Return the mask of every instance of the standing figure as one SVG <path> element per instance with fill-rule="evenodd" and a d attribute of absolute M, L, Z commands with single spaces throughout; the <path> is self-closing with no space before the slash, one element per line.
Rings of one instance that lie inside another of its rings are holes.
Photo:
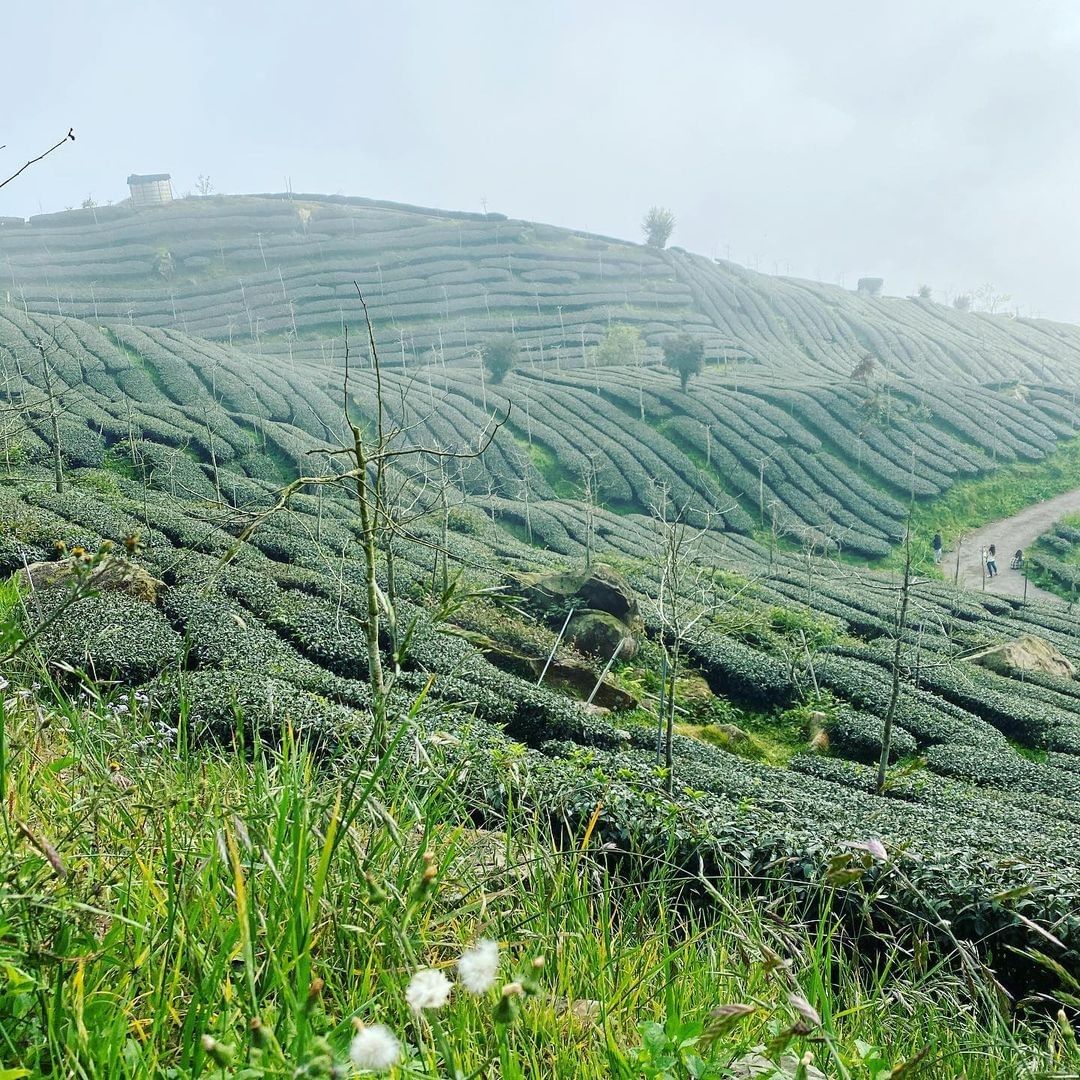
<path fill-rule="evenodd" d="M 996 547 L 992 543 L 987 550 L 986 564 L 988 573 L 991 578 L 997 575 L 996 552 Z"/>
<path fill-rule="evenodd" d="M 942 539 L 940 531 L 936 531 L 932 540 L 933 555 L 935 564 L 939 564 L 942 558 L 943 546 Z"/>
<path fill-rule="evenodd" d="M 1023 549 L 1017 549 L 1017 550 L 1012 559 L 1011 566 L 1012 569 L 1022 569 L 1023 565 Z"/>

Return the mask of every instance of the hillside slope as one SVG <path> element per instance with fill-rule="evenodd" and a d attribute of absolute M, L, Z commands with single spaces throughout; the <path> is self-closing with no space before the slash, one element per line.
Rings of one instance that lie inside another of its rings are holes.
<path fill-rule="evenodd" d="M 323 199 L 187 200 L 155 212 L 89 211 L 0 228 L 14 289 L 0 313 L 0 570 L 141 535 L 143 564 L 166 585 L 155 604 L 123 597 L 86 596 L 35 643 L 62 686 L 81 669 L 108 693 L 144 695 L 146 713 L 199 739 L 289 724 L 321 745 L 357 750 L 371 729 L 363 631 L 368 584 L 353 507 L 344 495 L 301 493 L 272 523 L 247 531 L 287 481 L 332 467 L 345 401 L 360 424 L 375 417 L 377 387 L 366 347 L 356 344 L 346 387 L 342 324 L 363 325 L 352 283 L 368 275 L 388 418 L 413 446 L 474 452 L 500 423 L 489 450 L 440 474 L 409 473 L 410 491 L 440 489 L 393 539 L 395 616 L 415 630 L 393 660 L 402 664 L 393 704 L 425 736 L 458 745 L 469 805 L 496 816 L 519 801 L 576 830 L 592 819 L 599 838 L 710 870 L 731 866 L 802 896 L 832 855 L 880 839 L 902 866 L 871 918 L 919 941 L 927 924 L 978 942 L 1011 986 L 1046 990 L 1054 980 L 1004 947 L 1046 946 L 1030 920 L 1050 928 L 1058 962 L 1080 970 L 1075 801 L 1080 794 L 1080 697 L 1070 681 L 995 675 L 962 662 L 967 651 L 1034 630 L 1080 664 L 1074 618 L 1058 610 L 920 581 L 899 639 L 904 679 L 895 711 L 889 705 L 897 582 L 819 558 L 824 551 L 883 556 L 902 531 L 909 504 L 1010 461 L 1037 461 L 1076 433 L 1077 330 L 955 313 L 924 302 L 879 300 L 527 223 Z M 656 687 L 662 530 L 649 509 L 663 500 L 706 529 L 695 545 L 710 610 L 685 652 L 706 686 L 703 729 L 723 718 L 793 733 L 783 765 L 764 763 L 684 732 L 673 739 L 673 785 L 658 760 L 652 707 L 601 718 L 533 681 L 556 626 L 474 612 L 449 634 L 438 581 L 442 546 L 470 590 L 521 589 L 523 574 L 604 558 L 628 576 L 643 606 L 644 659 L 622 677 Z M 655 348 L 672 331 L 700 333 L 716 361 L 683 392 Z M 502 328 L 517 333 L 525 356 L 502 384 L 487 382 L 472 348 Z M 609 322 L 640 329 L 644 353 L 602 365 L 593 349 Z M 902 766 L 878 795 L 871 770 L 887 714 L 895 718 L 894 756 Z M 27 599 L 28 616 L 47 620 L 63 599 L 49 588 Z M 70 490 L 51 490 L 55 431 Z M 869 351 L 882 373 L 861 382 L 849 376 Z M 772 542 L 771 532 L 803 543 L 801 555 Z"/>
<path fill-rule="evenodd" d="M 126 320 L 244 345 L 258 354 L 303 356 L 324 361 L 342 354 L 342 324 L 355 309 L 354 279 L 365 289 L 390 364 L 460 359 L 497 332 L 513 330 L 536 359 L 554 354 L 580 362 L 613 321 L 640 327 L 650 345 L 676 329 L 704 336 L 711 357 L 780 378 L 846 377 L 868 355 L 897 376 L 980 383 L 1018 379 L 1029 382 L 1071 381 L 1079 371 L 1080 330 L 1054 323 L 959 312 L 929 300 L 867 298 L 831 285 L 762 275 L 729 263 L 495 215 L 444 212 L 357 198 L 297 195 L 190 198 L 155 208 L 102 207 L 34 217 L 27 224 L 8 218 L 0 228 L 0 265 L 7 280 L 0 295 L 10 307 L 106 321 Z"/>
<path fill-rule="evenodd" d="M 764 529 L 800 544 L 875 558 L 885 555 L 901 535 L 910 499 L 939 496 L 957 481 L 1014 461 L 1038 461 L 1077 431 L 1073 391 L 1062 385 L 999 389 L 934 381 L 897 380 L 877 388 L 841 379 L 802 384 L 756 376 L 734 382 L 719 370 L 707 370 L 685 394 L 672 374 L 654 363 L 565 369 L 551 360 L 524 363 L 499 386 L 487 384 L 477 364 L 432 364 L 416 371 L 389 368 L 385 375 L 388 409 L 416 443 L 459 450 L 477 446 L 497 418 L 506 424 L 484 458 L 462 466 L 452 479 L 458 487 L 554 549 L 566 551 L 566 500 L 580 498 L 587 481 L 598 504 L 618 513 L 648 514 L 662 491 L 675 505 L 708 514 L 734 534 Z M 14 402 L 41 400 L 48 371 L 64 401 L 64 450 L 73 464 L 99 465 L 109 448 L 130 457 L 132 438 L 149 443 L 148 456 L 186 471 L 193 490 L 207 491 L 214 480 L 205 474 L 225 466 L 281 481 L 303 470 L 311 448 L 339 436 L 344 362 L 277 361 L 176 330 L 9 311 L 0 315 L 0 379 Z M 49 430 L 46 408 L 8 418 L 8 453 L 42 461 Z M 374 415 L 374 382 L 365 348 L 355 353 L 350 392 L 360 416 Z M 250 452 L 256 444 L 268 454 L 273 468 Z"/>

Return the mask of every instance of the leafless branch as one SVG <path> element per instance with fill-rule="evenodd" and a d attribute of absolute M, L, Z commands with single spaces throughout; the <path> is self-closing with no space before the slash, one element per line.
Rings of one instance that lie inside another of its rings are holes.
<path fill-rule="evenodd" d="M 73 132 L 73 128 L 69 128 L 65 136 L 55 144 L 38 156 L 28 161 L 14 173 L 6 179 L 0 182 L 0 188 L 2 188 L 18 177 L 21 173 L 34 164 L 39 162 L 62 146 L 68 141 L 74 141 L 75 137 Z"/>

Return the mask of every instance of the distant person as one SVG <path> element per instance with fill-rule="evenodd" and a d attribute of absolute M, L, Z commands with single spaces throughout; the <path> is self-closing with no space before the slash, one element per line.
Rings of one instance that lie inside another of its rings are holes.
<path fill-rule="evenodd" d="M 1022 569 L 1024 556 L 1023 555 L 1023 549 L 1017 549 L 1011 561 L 1011 568 L 1017 570 Z"/>
<path fill-rule="evenodd" d="M 936 565 L 941 562 L 943 550 L 943 544 L 940 531 L 936 531 L 934 535 L 932 543 L 934 561 Z"/>
<path fill-rule="evenodd" d="M 997 575 L 998 571 L 996 560 L 996 547 L 992 543 L 987 550 L 986 566 L 988 573 L 991 578 Z"/>

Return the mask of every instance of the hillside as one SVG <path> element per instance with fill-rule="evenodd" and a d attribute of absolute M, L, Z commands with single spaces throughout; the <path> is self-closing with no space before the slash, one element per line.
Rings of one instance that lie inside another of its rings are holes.
<path fill-rule="evenodd" d="M 369 433 L 380 410 L 353 281 L 366 291 L 381 359 L 382 408 L 402 447 L 469 454 L 469 458 L 407 457 L 393 472 L 403 523 L 380 539 L 381 646 L 403 735 L 386 759 L 453 798 L 477 823 L 498 829 L 523 814 L 577 847 L 663 861 L 691 877 L 694 906 L 718 916 L 711 898 L 725 881 L 783 899 L 804 915 L 827 899 L 859 948 L 876 934 L 969 971 L 976 955 L 1023 1012 L 1075 1004 L 1080 967 L 1080 692 L 1069 678 L 992 672 L 965 660 L 974 651 L 1033 632 L 1080 667 L 1075 618 L 1059 606 L 968 592 L 932 576 L 917 579 L 900 622 L 898 579 L 866 564 L 895 552 L 913 503 L 925 508 L 957 485 L 1074 445 L 1080 329 L 955 311 L 925 300 L 881 299 L 536 224 L 343 199 L 300 196 L 188 200 L 147 211 L 107 207 L 0 225 L 0 261 L 12 278 L 0 311 L 0 573 L 52 561 L 121 560 L 153 575 L 156 595 L 23 584 L 4 612 L 31 634 L 10 674 L 65 700 L 82 687 L 179 748 L 280 741 L 284 729 L 333 761 L 365 761 L 373 731 L 364 532 L 350 488 L 309 485 L 265 520 L 281 489 L 297 477 L 342 471 L 330 449 L 347 435 L 342 406 Z M 584 707 L 585 692 L 536 678 L 547 654 L 601 682 L 607 655 L 555 640 L 572 600 L 537 603 L 536 578 L 600 563 L 617 572 L 640 615 L 625 622 L 641 650 L 606 673 L 607 712 Z M 663 550 L 675 535 L 653 510 L 666 501 L 694 530 L 676 613 L 695 627 L 681 638 L 670 763 L 658 751 L 658 703 L 672 620 Z M 663 339 L 676 331 L 704 336 L 710 363 L 685 392 L 659 358 Z M 504 330 L 517 334 L 524 357 L 501 384 L 487 380 L 474 349 Z M 886 719 L 894 723 L 889 783 L 878 793 L 873 775 Z M 637 328 L 639 355 L 611 356 L 614 326 Z M 55 491 L 56 437 L 68 488 Z M 350 372 L 345 384 L 343 324 L 350 325 Z M 872 378 L 850 377 L 869 356 Z"/>
<path fill-rule="evenodd" d="M 389 364 L 460 360 L 495 333 L 513 329 L 536 360 L 554 354 L 577 364 L 613 321 L 639 327 L 650 345 L 673 330 L 690 330 L 704 337 L 711 357 L 740 371 L 818 380 L 847 378 L 859 359 L 870 356 L 896 376 L 980 385 L 1007 381 L 1068 383 L 1077 371 L 1080 331 L 1068 325 L 958 311 L 928 299 L 873 298 L 816 282 L 763 275 L 730 263 L 495 215 L 439 211 L 358 198 L 296 195 L 192 198 L 153 208 L 101 207 L 21 219 L 1 219 L 0 261 L 6 270 L 4 296 L 12 308 L 104 321 L 129 321 L 242 345 L 255 353 L 330 361 L 342 353 L 342 325 L 354 310 L 352 281 L 364 285 Z"/>

